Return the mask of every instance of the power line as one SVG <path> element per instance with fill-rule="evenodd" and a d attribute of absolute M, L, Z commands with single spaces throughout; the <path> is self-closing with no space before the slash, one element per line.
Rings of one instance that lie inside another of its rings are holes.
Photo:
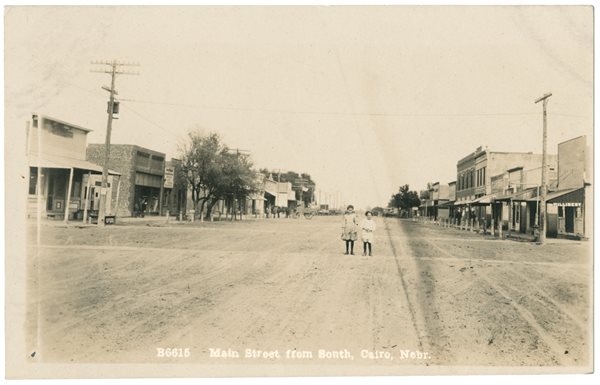
<path fill-rule="evenodd" d="M 160 129 L 166 133 L 172 136 L 172 132 L 166 128 L 154 122 L 147 118 L 137 111 L 130 107 L 125 105 L 121 106 L 132 112 L 136 115 L 143 120 Z"/>
<path fill-rule="evenodd" d="M 505 116 L 538 116 L 537 112 L 504 112 L 482 113 L 438 113 L 434 114 L 430 113 L 382 113 L 330 111 L 295 110 L 281 109 L 256 108 L 248 107 L 220 106 L 171 102 L 162 102 L 145 100 L 120 98 L 120 100 L 133 103 L 159 105 L 189 108 L 195 108 L 215 110 L 263 112 L 282 113 L 304 115 L 322 115 L 345 116 L 391 117 L 482 117 Z M 558 113 L 555 112 L 551 115 L 579 118 L 588 118 L 586 116 Z"/>
<path fill-rule="evenodd" d="M 198 104 L 191 104 L 171 102 L 162 102 L 133 99 L 121 98 L 118 100 L 135 103 L 190 108 L 197 108 L 217 110 L 242 111 L 258 111 L 278 113 L 325 115 L 369 116 L 392 117 L 475 117 L 498 116 L 536 116 L 540 113 L 534 112 L 520 112 L 512 113 L 508 112 L 488 113 L 465 113 L 443 114 L 426 114 L 408 113 L 404 114 L 398 113 L 366 113 L 362 112 L 354 113 L 327 111 L 309 111 L 277 109 L 265 109 L 245 107 L 221 106 L 214 106 Z M 555 112 L 548 112 L 548 116 L 558 116 L 585 119 L 591 118 L 591 117 L 579 115 Z M 67 84 L 98 97 L 102 97 L 100 94 L 70 82 Z"/>

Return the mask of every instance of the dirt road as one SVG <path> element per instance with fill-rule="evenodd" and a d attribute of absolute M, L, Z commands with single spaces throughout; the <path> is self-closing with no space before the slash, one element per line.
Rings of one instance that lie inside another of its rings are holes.
<path fill-rule="evenodd" d="M 30 300 L 27 327 L 31 348 L 41 362 L 144 362 L 318 364 L 345 365 L 494 365 L 589 366 L 591 362 L 591 255 L 586 242 L 562 242 L 540 246 L 509 241 L 488 240 L 472 233 L 402 220 L 378 218 L 373 257 L 362 256 L 362 247 L 357 243 L 356 256 L 343 255 L 339 217 L 317 217 L 312 220 L 277 219 L 195 224 L 116 225 L 101 229 L 43 225 L 40 246 L 35 246 L 34 226 L 30 232 L 29 263 Z M 39 286 L 39 303 L 34 301 Z"/>

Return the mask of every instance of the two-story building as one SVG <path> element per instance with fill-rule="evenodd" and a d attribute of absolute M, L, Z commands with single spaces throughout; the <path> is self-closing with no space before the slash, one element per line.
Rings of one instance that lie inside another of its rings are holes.
<path fill-rule="evenodd" d="M 451 220 L 455 218 L 455 210 L 454 203 L 456 199 L 456 181 L 451 182 L 447 184 L 449 185 L 440 186 L 440 194 L 439 196 L 444 198 L 437 206 L 438 213 L 438 217 L 443 220 L 447 221 Z"/>
<path fill-rule="evenodd" d="M 510 232 L 527 233 L 532 234 L 535 226 L 539 226 L 540 208 L 535 199 L 540 194 L 541 178 L 541 165 L 529 164 L 530 169 L 520 166 L 509 169 L 491 178 L 491 192 L 493 197 L 491 205 L 492 209 L 492 217 L 495 227 Z M 548 165 L 548 187 L 550 191 L 556 190 L 556 168 L 552 165 Z M 549 157 L 554 163 L 555 156 Z"/>
<path fill-rule="evenodd" d="M 536 169 L 541 174 L 542 155 L 529 152 L 505 152 L 491 151 L 486 148 L 480 147 L 457 162 L 457 189 L 455 205 L 461 208 L 462 216 L 474 221 L 477 227 L 493 227 L 492 219 L 497 220 L 503 210 L 494 206 L 494 202 L 499 191 L 492 192 L 492 175 L 496 184 L 498 184 L 499 176 L 508 170 L 520 168 L 534 173 Z M 519 188 L 525 188 L 529 182 L 531 187 L 541 184 L 541 175 L 538 181 L 534 182 L 536 177 L 532 176 L 525 182 L 519 182 Z M 556 169 L 557 155 L 547 155 L 549 172 Z M 528 210 L 527 201 L 523 201 L 523 209 L 526 215 L 533 210 Z M 529 225 L 526 230 L 531 229 Z"/>
<path fill-rule="evenodd" d="M 158 215 L 162 212 L 164 186 L 165 154 L 135 145 L 123 144 L 111 144 L 110 149 L 109 167 L 121 173 L 119 187 L 113 190 L 113 200 L 117 203 L 116 212 L 117 216 L 136 216 L 141 214 Z M 105 146 L 101 144 L 90 144 L 87 148 L 86 156 L 89 161 L 94 162 L 103 161 L 105 154 Z"/>
<path fill-rule="evenodd" d="M 593 198 L 591 164 L 591 151 L 586 136 L 580 136 L 558 144 L 558 168 L 556 188 L 550 188 L 546 197 L 547 229 L 546 235 L 570 238 L 584 238 L 589 237 L 592 226 Z M 529 198 L 529 203 L 539 205 L 539 197 Z"/>
<path fill-rule="evenodd" d="M 29 217 L 64 219 L 82 219 L 84 211 L 93 209 L 94 201 L 101 191 L 99 186 L 89 186 L 88 180 L 90 176 L 101 179 L 103 159 L 99 162 L 90 162 L 86 160 L 86 154 L 87 134 L 92 130 L 77 125 L 39 114 L 34 114 L 28 125 L 27 140 L 27 153 L 29 168 L 29 180 L 27 213 Z M 118 180 L 119 173 L 109 170 L 108 185 L 108 192 L 113 185 L 113 175 Z M 106 213 L 111 214 L 114 210 L 109 199 L 106 206 Z M 92 195 L 92 187 L 96 190 Z"/>

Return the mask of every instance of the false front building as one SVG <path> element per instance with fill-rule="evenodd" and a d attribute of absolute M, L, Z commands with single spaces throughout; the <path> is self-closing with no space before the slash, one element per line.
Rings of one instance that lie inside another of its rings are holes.
<path fill-rule="evenodd" d="M 86 161 L 86 152 L 87 134 L 92 130 L 43 115 L 34 114 L 27 127 L 27 153 L 29 169 L 29 179 L 27 213 L 30 218 L 76 219 L 82 219 L 85 211 L 93 209 L 94 197 L 87 193 L 88 189 L 88 180 L 94 177 L 101 178 L 102 168 L 98 163 Z M 118 176 L 117 172 L 109 171 L 109 192 L 113 182 L 113 177 Z M 111 215 L 112 209 L 110 200 L 106 206 L 106 213 Z"/>

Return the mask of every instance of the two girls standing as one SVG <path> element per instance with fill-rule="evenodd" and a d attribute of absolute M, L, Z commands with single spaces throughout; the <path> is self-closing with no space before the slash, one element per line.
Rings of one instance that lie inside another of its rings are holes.
<path fill-rule="evenodd" d="M 346 250 L 345 255 L 349 254 L 354 255 L 354 243 L 358 237 L 357 231 L 358 225 L 358 220 L 353 206 L 349 205 L 343 219 L 343 227 L 342 240 L 345 240 Z M 376 228 L 375 222 L 372 219 L 372 215 L 370 211 L 365 212 L 366 218 L 361 222 L 363 246 L 363 255 L 367 255 L 367 246 L 369 255 L 370 257 L 372 253 L 373 234 Z"/>

